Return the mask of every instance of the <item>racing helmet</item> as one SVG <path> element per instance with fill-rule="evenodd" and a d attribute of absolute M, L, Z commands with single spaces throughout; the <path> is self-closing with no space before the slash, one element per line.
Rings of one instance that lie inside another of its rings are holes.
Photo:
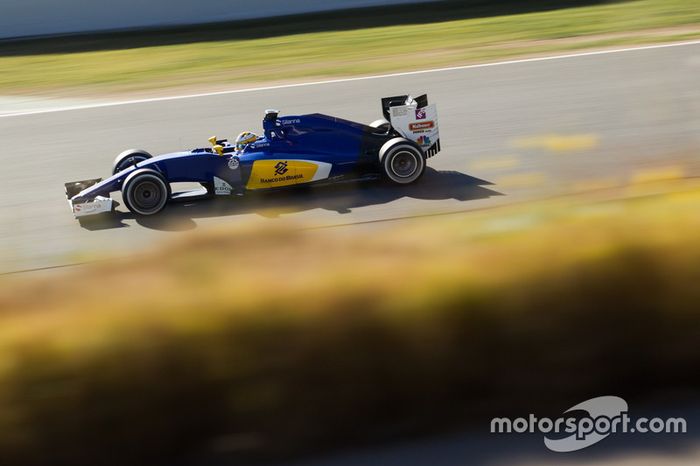
<path fill-rule="evenodd" d="M 241 150 L 247 145 L 251 143 L 256 141 L 259 137 L 254 133 L 245 131 L 239 134 L 235 141 L 235 147 L 237 151 Z"/>

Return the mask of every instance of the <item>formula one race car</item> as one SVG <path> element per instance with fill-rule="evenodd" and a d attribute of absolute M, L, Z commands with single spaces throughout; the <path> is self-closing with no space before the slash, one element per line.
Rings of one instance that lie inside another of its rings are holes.
<path fill-rule="evenodd" d="M 396 184 L 409 184 L 419 179 L 425 170 L 426 159 L 440 152 L 440 145 L 436 105 L 429 105 L 426 94 L 415 99 L 405 95 L 381 99 L 384 118 L 367 125 L 321 114 L 279 117 L 277 110 L 267 110 L 263 121 L 264 137 L 258 137 L 251 133 L 242 133 L 234 145 L 214 137 L 209 139 L 213 147 L 154 156 L 143 150 L 127 150 L 115 158 L 111 177 L 66 183 L 64 189 L 75 218 L 111 211 L 115 206 L 109 194 L 121 190 L 123 202 L 130 211 L 138 215 L 153 215 L 161 211 L 169 201 L 206 197 L 239 195 L 247 191 L 383 177 Z M 200 182 L 202 189 L 172 194 L 170 183 Z"/>

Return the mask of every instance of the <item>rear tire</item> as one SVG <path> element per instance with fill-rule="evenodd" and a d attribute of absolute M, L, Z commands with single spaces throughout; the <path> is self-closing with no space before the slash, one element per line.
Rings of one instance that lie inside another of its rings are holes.
<path fill-rule="evenodd" d="M 415 146 L 408 140 L 401 138 L 397 138 L 385 144 L 380 151 L 380 160 L 383 172 L 388 179 L 394 183 L 404 185 L 410 184 L 416 181 L 423 175 L 426 166 L 425 159 L 422 150 Z"/>
<path fill-rule="evenodd" d="M 127 208 L 133 213 L 144 216 L 148 216 L 156 214 L 164 209 L 170 197 L 170 188 L 168 184 L 160 173 L 151 169 L 139 169 L 129 174 L 124 183 L 122 189 L 122 198 Z"/>
<path fill-rule="evenodd" d="M 113 163 L 113 169 L 112 173 L 113 175 L 145 160 L 152 158 L 152 155 L 144 150 L 136 149 L 129 149 L 119 154 L 115 159 Z"/>

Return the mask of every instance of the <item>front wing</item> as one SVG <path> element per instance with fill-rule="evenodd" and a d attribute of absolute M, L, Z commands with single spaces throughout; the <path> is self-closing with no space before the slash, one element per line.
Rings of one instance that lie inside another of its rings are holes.
<path fill-rule="evenodd" d="M 87 200 L 76 200 L 81 192 L 102 181 L 101 177 L 96 179 L 86 180 L 65 183 L 65 190 L 69 205 L 75 218 L 78 218 L 112 211 L 114 207 L 113 201 L 110 197 L 100 196 L 99 195 Z"/>

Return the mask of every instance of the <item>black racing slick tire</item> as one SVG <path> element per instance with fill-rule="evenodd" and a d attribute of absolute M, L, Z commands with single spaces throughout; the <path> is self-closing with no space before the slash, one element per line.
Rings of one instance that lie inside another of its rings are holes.
<path fill-rule="evenodd" d="M 151 154 L 144 150 L 138 149 L 129 149 L 119 154 L 114 160 L 112 173 L 113 175 L 145 160 L 152 158 Z"/>
<path fill-rule="evenodd" d="M 153 169 L 138 169 L 128 175 L 122 187 L 122 198 L 127 208 L 133 213 L 138 215 L 147 216 L 153 215 L 158 213 L 164 209 L 170 197 L 170 189 L 169 185 L 161 174 Z"/>
<path fill-rule="evenodd" d="M 426 165 L 425 158 L 422 150 L 410 141 L 403 138 L 395 138 L 385 144 L 380 151 L 380 161 L 383 172 L 387 179 L 394 183 L 405 185 L 410 184 L 416 181 L 423 175 Z"/>

